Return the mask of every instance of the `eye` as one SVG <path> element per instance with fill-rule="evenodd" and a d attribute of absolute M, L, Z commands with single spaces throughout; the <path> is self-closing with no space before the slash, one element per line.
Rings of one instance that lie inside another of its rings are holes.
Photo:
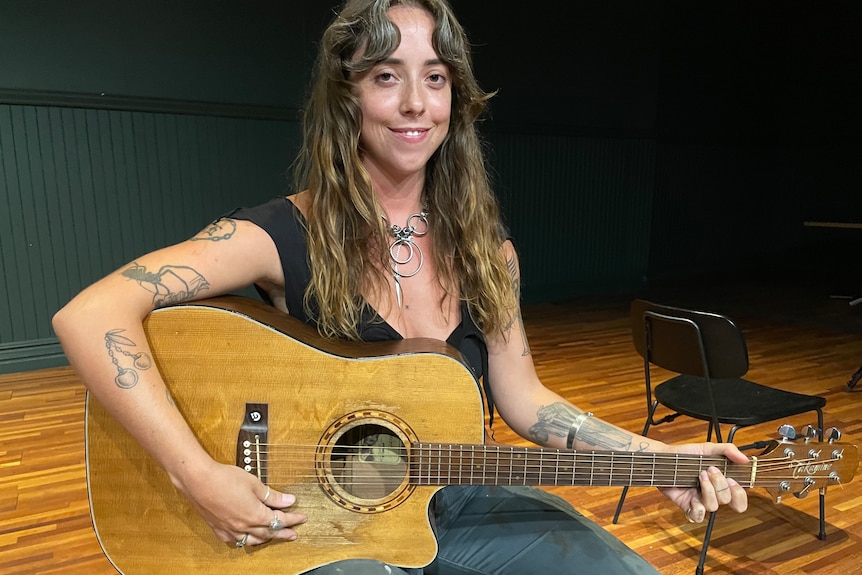
<path fill-rule="evenodd" d="M 395 82 L 396 78 L 395 74 L 389 71 L 383 71 L 378 73 L 375 77 L 375 81 L 382 84 L 389 84 Z"/>
<path fill-rule="evenodd" d="M 445 74 L 441 73 L 431 73 L 428 77 L 428 81 L 433 85 L 440 87 L 444 86 L 448 83 L 448 78 Z"/>

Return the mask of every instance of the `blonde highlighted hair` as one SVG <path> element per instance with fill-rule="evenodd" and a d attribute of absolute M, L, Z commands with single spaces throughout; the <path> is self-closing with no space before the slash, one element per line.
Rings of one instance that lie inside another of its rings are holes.
<path fill-rule="evenodd" d="M 435 24 L 432 40 L 437 55 L 448 65 L 452 78 L 452 110 L 448 135 L 426 166 L 425 196 L 432 226 L 435 264 L 444 290 L 466 300 L 473 319 L 486 335 L 505 334 L 515 317 L 517 306 L 515 288 L 501 249 L 504 240 L 498 203 L 491 189 L 477 124 L 492 94 L 481 90 L 474 75 L 467 35 L 445 0 L 347 0 L 323 34 L 314 71 L 314 80 L 303 118 L 303 143 L 295 169 L 295 190 L 309 189 L 311 201 L 307 216 L 309 255 L 312 279 L 306 294 L 306 305 L 317 318 L 323 335 L 358 339 L 357 329 L 366 304 L 361 294 L 370 277 L 377 287 L 385 285 L 381 270 L 388 270 L 387 234 L 373 189 L 360 157 L 361 108 L 352 92 L 350 75 L 370 68 L 396 51 L 400 41 L 398 30 L 388 17 L 388 10 L 395 5 L 417 6 L 432 14 Z"/>

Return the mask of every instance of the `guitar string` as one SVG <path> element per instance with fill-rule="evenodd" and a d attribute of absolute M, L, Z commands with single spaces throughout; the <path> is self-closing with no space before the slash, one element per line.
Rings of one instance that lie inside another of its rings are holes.
<path fill-rule="evenodd" d="M 587 459 L 595 460 L 603 458 L 621 461 L 627 459 L 645 462 L 672 462 L 674 466 L 701 466 L 707 462 L 719 467 L 726 465 L 737 466 L 750 466 L 752 462 L 745 464 L 736 464 L 723 457 L 717 456 L 701 456 L 690 454 L 641 453 L 636 452 L 608 451 L 584 452 L 550 448 L 486 447 L 480 446 L 450 446 L 446 444 L 418 444 L 414 447 L 394 447 L 380 448 L 365 446 L 341 446 L 327 447 L 311 444 L 271 444 L 261 443 L 259 453 L 265 455 L 286 450 L 298 452 L 304 451 L 315 454 L 327 449 L 336 455 L 346 455 L 350 452 L 367 453 L 369 449 L 380 449 L 389 453 L 397 453 L 401 457 L 408 457 L 415 452 L 421 456 L 430 457 L 437 453 L 440 458 L 448 458 L 462 456 L 479 456 L 485 460 L 492 458 L 503 459 L 514 458 L 520 461 L 532 461 L 543 462 L 550 458 Z M 796 459 L 781 458 L 757 459 L 757 469 L 763 469 L 769 466 L 783 467 L 791 463 L 802 465 L 813 463 L 831 463 L 843 461 L 841 457 L 826 459 L 813 457 Z"/>
<path fill-rule="evenodd" d="M 432 479 L 447 480 L 439 484 L 460 483 L 471 483 L 470 478 L 481 484 L 493 477 L 502 484 L 528 483 L 532 480 L 545 482 L 551 485 L 574 485 L 579 484 L 602 485 L 621 485 L 674 486 L 695 485 L 700 469 L 661 474 L 649 474 L 649 477 L 633 478 L 626 472 L 609 473 L 602 470 L 583 472 L 560 470 L 547 470 L 540 472 L 535 469 L 518 469 L 514 471 L 503 469 L 487 469 L 477 470 L 469 467 L 459 468 L 438 469 L 432 465 L 424 470 L 406 467 L 403 472 L 395 473 L 388 469 L 383 473 L 361 473 L 351 472 L 349 481 L 342 479 L 335 482 L 342 484 L 365 484 L 367 479 L 400 481 L 406 477 L 429 484 Z M 295 480 L 309 479 L 314 481 L 321 476 L 309 465 L 304 471 L 293 466 L 281 467 L 266 467 L 261 470 L 268 474 L 283 472 Z M 793 474 L 782 476 L 757 477 L 755 484 L 762 487 L 777 486 L 786 481 L 799 481 L 803 479 Z M 750 472 L 738 475 L 726 474 L 744 486 L 752 486 Z M 333 471 L 322 475 L 338 475 L 339 471 Z M 392 467 L 380 463 L 379 468 Z M 623 483 L 614 483 L 615 478 Z"/>
<path fill-rule="evenodd" d="M 387 475 L 378 472 L 369 474 L 351 474 L 351 481 L 337 481 L 343 485 L 366 485 L 366 479 L 401 481 L 406 477 L 422 479 L 469 475 L 480 480 L 511 474 L 509 484 L 526 483 L 532 478 L 542 480 L 551 475 L 557 476 L 556 484 L 575 484 L 579 479 L 588 478 L 591 485 L 604 478 L 611 482 L 616 478 L 628 478 L 633 485 L 677 485 L 690 474 L 693 482 L 705 464 L 729 465 L 724 471 L 743 485 L 750 484 L 752 464 L 736 464 L 722 458 L 664 454 L 647 455 L 622 452 L 602 453 L 583 453 L 550 450 L 543 452 L 544 456 L 537 459 L 510 457 L 518 454 L 518 448 L 487 448 L 478 450 L 483 466 L 481 472 L 475 468 L 475 462 L 469 463 L 463 460 L 465 455 L 469 458 L 477 453 L 477 449 L 462 449 L 450 450 L 448 445 L 424 445 L 425 449 L 418 449 L 419 459 L 425 462 L 426 472 L 414 474 L 415 468 L 404 462 L 409 472 L 400 472 Z M 814 463 L 823 464 L 843 461 L 841 459 L 825 460 L 783 460 L 758 460 L 757 471 L 764 473 L 784 469 L 791 463 L 798 467 Z M 627 459 L 639 459 L 659 464 L 651 470 L 649 478 L 634 479 L 635 465 L 629 470 L 623 462 Z M 605 458 L 614 460 L 610 467 L 579 469 L 573 464 L 570 469 L 565 469 L 567 462 L 577 464 L 576 458 L 593 460 Z M 777 486 L 788 480 L 800 480 L 798 474 L 792 473 L 784 477 L 761 477 L 756 482 L 760 487 Z M 278 450 L 306 450 L 318 453 L 319 446 L 269 445 Z M 338 446 L 339 455 L 369 448 L 360 446 Z M 410 450 L 402 447 L 386 449 L 390 452 L 403 452 L 407 456 Z M 318 472 L 294 477 L 318 480 Z M 284 466 L 266 464 L 267 470 L 280 471 Z M 372 462 L 379 469 L 391 468 L 392 464 Z M 556 466 L 548 459 L 557 455 Z M 297 460 L 307 464 L 308 457 L 303 457 Z M 288 472 L 296 467 L 287 462 Z M 617 464 L 623 468 L 614 470 L 613 464 Z M 309 472 L 315 466 L 308 464 Z M 269 454 L 261 450 L 261 455 Z M 460 458 L 460 462 L 452 461 Z"/>
<path fill-rule="evenodd" d="M 567 474 L 561 474 L 552 480 L 549 475 L 527 475 L 500 476 L 491 471 L 481 473 L 445 474 L 429 473 L 409 473 L 385 475 L 351 475 L 347 478 L 337 477 L 327 478 L 325 482 L 346 486 L 379 485 L 383 482 L 400 483 L 406 479 L 410 485 L 469 485 L 473 484 L 504 485 L 590 486 L 622 486 L 673 487 L 696 487 L 696 475 L 687 476 L 682 475 L 672 476 L 663 479 L 630 479 L 627 474 L 622 474 L 615 483 L 612 478 L 601 474 L 577 476 L 572 477 Z M 801 482 L 800 478 L 790 475 L 786 477 L 770 477 L 766 479 L 758 479 L 753 484 L 748 476 L 734 479 L 744 488 L 758 487 L 763 488 L 783 487 L 789 481 Z M 321 476 L 309 473 L 301 475 L 291 475 L 288 484 L 307 483 L 320 483 Z M 820 489 L 816 484 L 812 484 L 808 490 Z M 833 485 L 843 485 L 840 481 Z"/>
<path fill-rule="evenodd" d="M 519 461 L 531 461 L 544 462 L 549 458 L 586 459 L 596 460 L 602 458 L 621 461 L 630 459 L 634 462 L 672 462 L 674 467 L 687 465 L 698 466 L 709 463 L 719 467 L 726 465 L 750 466 L 751 464 L 736 464 L 723 457 L 682 454 L 675 454 L 623 452 L 581 452 L 569 450 L 546 449 L 540 452 L 530 451 L 520 451 L 516 448 L 498 448 L 467 447 L 451 448 L 447 445 L 417 444 L 416 447 L 373 448 L 382 450 L 389 453 L 396 453 L 401 457 L 408 457 L 414 452 L 420 455 L 449 458 L 467 455 L 478 456 L 486 460 L 490 458 L 505 459 L 513 458 Z M 791 459 L 785 458 L 757 459 L 758 470 L 771 466 L 783 467 L 791 463 L 802 465 L 814 463 L 831 463 L 843 461 L 841 457 L 826 459 L 812 458 Z M 258 450 L 262 456 L 286 450 L 298 452 L 318 453 L 324 448 L 318 445 L 259 444 L 265 448 Z M 338 446 L 328 449 L 335 455 L 346 455 L 351 452 L 366 453 L 372 448 L 365 446 Z M 520 448 L 524 449 L 542 449 L 540 448 Z"/>

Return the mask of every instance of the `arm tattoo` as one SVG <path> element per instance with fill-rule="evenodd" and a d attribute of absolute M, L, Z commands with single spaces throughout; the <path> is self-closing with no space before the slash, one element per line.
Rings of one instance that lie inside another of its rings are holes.
<path fill-rule="evenodd" d="M 105 333 L 105 343 L 110 359 L 118 371 L 115 381 L 117 386 L 124 389 L 132 389 L 138 382 L 139 378 L 137 370 L 145 370 L 150 368 L 152 364 L 150 356 L 142 352 L 133 353 L 124 348 L 136 347 L 136 343 L 123 335 L 124 329 L 115 329 Z M 125 363 L 132 362 L 130 367 L 121 366 L 121 360 Z M 118 355 L 124 356 L 118 359 Z"/>
<path fill-rule="evenodd" d="M 147 271 L 146 267 L 133 262 L 129 268 L 121 272 L 122 275 L 137 282 L 140 286 L 153 294 L 153 306 L 158 308 L 177 303 L 190 299 L 200 292 L 209 288 L 209 284 L 205 278 L 191 267 L 166 265 L 161 267 L 158 272 L 154 273 Z"/>
<path fill-rule="evenodd" d="M 236 230 L 236 221 L 229 218 L 223 218 L 212 223 L 196 235 L 189 241 L 211 241 L 215 242 L 225 240 L 229 240 L 234 234 Z"/>
<path fill-rule="evenodd" d="M 566 438 L 572 425 L 582 412 L 567 404 L 559 402 L 546 406 L 542 406 L 537 413 L 538 422 L 531 427 L 529 433 L 533 441 L 542 445 L 546 445 L 551 435 Z M 578 441 L 601 449 L 614 450 L 628 450 L 632 444 L 631 436 L 600 420 L 589 418 L 583 422 L 578 432 Z"/>
<path fill-rule="evenodd" d="M 516 301 L 517 311 L 516 315 L 508 327 L 506 331 L 510 330 L 515 322 L 519 323 L 524 348 L 522 352 L 522 356 L 527 356 L 531 354 L 520 306 L 521 288 L 521 283 L 519 278 L 517 278 L 517 264 L 514 256 L 507 261 L 508 267 L 512 278 Z"/>

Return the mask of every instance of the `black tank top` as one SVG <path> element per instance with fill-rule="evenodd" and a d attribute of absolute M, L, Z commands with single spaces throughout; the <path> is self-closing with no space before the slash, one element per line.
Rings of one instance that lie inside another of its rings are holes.
<path fill-rule="evenodd" d="M 278 251 L 284 273 L 286 305 L 291 316 L 309 324 L 315 324 L 317 317 L 309 317 L 304 302 L 305 292 L 311 280 L 311 275 L 308 261 L 304 217 L 294 204 L 281 195 L 255 207 L 237 209 L 225 216 L 234 219 L 251 221 L 270 235 Z M 493 420 L 493 402 L 487 377 L 488 365 L 488 354 L 484 335 L 473 320 L 466 302 L 461 300 L 461 321 L 445 341 L 460 352 L 477 381 L 482 380 L 489 411 Z M 398 340 L 404 338 L 367 305 L 358 329 L 362 341 L 369 342 Z M 259 287 L 255 286 L 262 299 L 272 305 L 267 293 Z M 310 306 L 312 315 L 317 307 L 312 301 Z"/>

